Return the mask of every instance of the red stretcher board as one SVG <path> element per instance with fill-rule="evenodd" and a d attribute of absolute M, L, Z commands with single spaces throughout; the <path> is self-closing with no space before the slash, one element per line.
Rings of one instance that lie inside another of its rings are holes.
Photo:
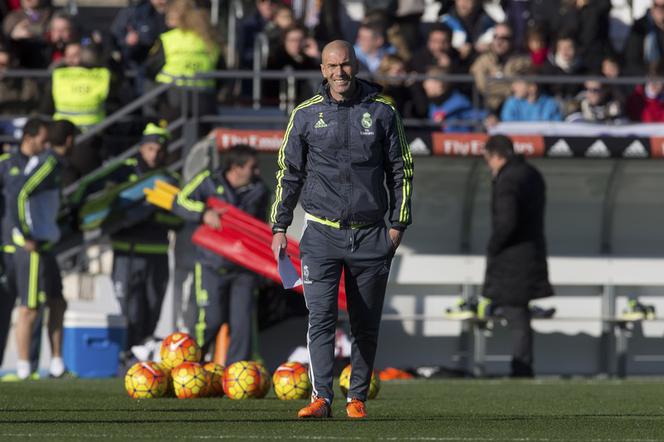
<path fill-rule="evenodd" d="M 217 253 L 230 261 L 267 278 L 277 283 L 282 284 L 275 259 L 271 249 L 272 235 L 271 226 L 224 201 L 212 197 L 207 200 L 208 207 L 222 213 L 222 229 L 216 230 L 204 225 L 197 228 L 192 237 L 192 243 Z M 301 264 L 299 250 L 299 242 L 289 236 L 288 241 L 287 252 L 297 272 L 301 277 Z M 345 280 L 342 274 L 340 282 L 338 304 L 342 310 L 346 310 Z M 292 289 L 301 294 L 303 293 L 303 286 Z"/>

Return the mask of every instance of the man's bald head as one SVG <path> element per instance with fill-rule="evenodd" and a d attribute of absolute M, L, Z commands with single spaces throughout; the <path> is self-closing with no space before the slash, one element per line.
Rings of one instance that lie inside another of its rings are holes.
<path fill-rule="evenodd" d="M 336 101 L 342 101 L 348 99 L 355 93 L 356 87 L 355 77 L 358 71 L 358 62 L 353 47 L 349 42 L 341 40 L 336 40 L 329 43 L 323 48 L 322 55 L 321 71 L 323 76 L 328 81 L 330 94 Z"/>
<path fill-rule="evenodd" d="M 352 60 L 356 61 L 356 58 L 353 46 L 348 42 L 344 40 L 335 40 L 324 46 L 322 53 L 322 59 L 324 64 L 326 59 L 331 53 L 340 51 L 346 55 L 349 55 Z"/>

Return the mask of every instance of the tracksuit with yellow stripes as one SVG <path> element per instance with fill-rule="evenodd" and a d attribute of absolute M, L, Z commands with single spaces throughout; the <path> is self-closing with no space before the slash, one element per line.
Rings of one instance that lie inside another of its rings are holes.
<path fill-rule="evenodd" d="M 115 293 L 128 326 L 126 349 L 141 343 L 153 335 L 159 320 L 169 278 L 169 261 L 168 256 L 169 240 L 168 231 L 181 227 L 181 219 L 144 201 L 140 206 L 132 207 L 110 236 L 113 250 L 113 262 L 112 279 Z M 103 180 L 119 184 L 129 182 L 137 181 L 146 174 L 159 171 L 148 166 L 139 154 L 122 162 Z M 172 184 L 178 184 L 179 177 L 164 169 L 163 174 L 169 176 Z"/>
<path fill-rule="evenodd" d="M 306 227 L 300 243 L 303 283 L 306 303 L 309 310 L 309 325 L 307 339 L 314 396 L 333 400 L 332 375 L 334 359 L 334 339 L 338 313 L 337 298 L 340 276 L 344 270 L 347 301 L 352 337 L 350 397 L 362 400 L 366 399 L 375 357 L 384 296 L 394 248 L 388 233 L 390 227 L 403 231 L 411 222 L 411 205 L 413 162 L 400 117 L 390 99 L 379 94 L 380 86 L 356 78 L 358 88 L 355 98 L 338 103 L 330 97 L 327 84 L 323 82 L 317 95 L 299 105 L 291 114 L 279 153 L 276 198 L 270 214 L 274 232 L 286 229 L 291 223 L 295 206 L 299 199 L 306 214 Z"/>
<path fill-rule="evenodd" d="M 194 288 L 198 310 L 198 317 L 195 335 L 205 354 L 221 326 L 226 321 L 229 325 L 231 338 L 226 357 L 226 364 L 250 359 L 252 354 L 252 319 L 257 281 L 256 275 L 235 265 L 216 254 L 200 247 L 196 247 L 196 261 L 194 271 Z M 227 202 L 259 219 L 266 219 L 270 193 L 264 183 L 258 178 L 248 185 L 240 188 L 233 188 L 227 181 L 222 170 L 211 171 L 207 170 L 195 176 L 179 193 L 173 207 L 173 212 L 188 221 L 200 223 L 206 208 L 205 201 L 212 196 Z"/>
<path fill-rule="evenodd" d="M 0 155 L 0 186 L 2 193 L 0 200 L 0 210 L 2 221 L 1 234 L 2 242 L 0 246 L 2 258 L 2 269 L 0 279 L 0 364 L 2 360 L 10 326 L 11 314 L 17 297 L 16 274 L 14 264 L 14 256 L 16 249 L 12 236 L 14 224 L 14 211 L 10 209 L 12 204 L 17 201 L 18 194 L 28 177 L 25 173 L 30 157 L 23 155 L 18 149 L 14 149 L 10 152 Z M 33 369 L 36 370 L 38 365 L 41 343 L 42 318 L 40 315 L 33 328 L 30 344 L 30 359 Z M 20 276 L 26 278 L 29 274 L 29 268 L 28 273 Z M 26 295 L 21 297 L 26 300 Z"/>
<path fill-rule="evenodd" d="M 61 182 L 61 166 L 57 156 L 53 152 L 47 151 L 28 159 L 19 153 L 11 158 L 16 158 L 17 166 L 23 177 L 11 180 L 9 185 L 14 188 L 7 191 L 11 198 L 6 202 L 11 221 L 7 227 L 12 230 L 6 234 L 11 236 L 15 250 L 13 257 L 15 284 L 20 304 L 31 309 L 38 309 L 46 300 L 63 302 L 62 285 L 60 270 L 52 250 L 60 238 L 60 231 L 57 220 L 60 204 Z M 23 248 L 27 239 L 37 242 L 37 250 L 29 252 Z"/>

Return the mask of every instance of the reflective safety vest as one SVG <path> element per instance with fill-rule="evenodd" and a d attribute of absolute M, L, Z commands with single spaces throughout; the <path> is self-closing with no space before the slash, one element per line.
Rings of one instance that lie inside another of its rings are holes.
<path fill-rule="evenodd" d="M 165 63 L 161 71 L 156 77 L 156 81 L 160 83 L 171 83 L 175 81 L 177 85 L 213 89 L 215 83 L 213 79 L 201 80 L 196 80 L 192 78 L 195 74 L 210 72 L 215 69 L 219 56 L 219 52 L 217 48 L 211 51 L 205 41 L 193 32 L 179 29 L 174 29 L 160 35 L 165 57 Z"/>
<path fill-rule="evenodd" d="M 100 123 L 105 117 L 105 103 L 109 93 L 111 73 L 107 68 L 62 67 L 54 70 L 52 76 L 52 92 L 55 110 L 53 117 L 56 120 L 63 119 L 68 120 L 80 128 L 84 128 Z"/>

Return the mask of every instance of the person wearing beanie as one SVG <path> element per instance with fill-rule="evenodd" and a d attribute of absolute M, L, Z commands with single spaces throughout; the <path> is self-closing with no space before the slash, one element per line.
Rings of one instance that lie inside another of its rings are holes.
<path fill-rule="evenodd" d="M 169 246 L 169 231 L 178 228 L 181 223 L 181 219 L 144 201 L 140 206 L 132 208 L 123 218 L 122 227 L 111 234 L 112 247 L 114 252 L 112 278 L 115 293 L 123 313 L 127 319 L 128 333 L 125 349 L 125 355 L 131 358 L 130 352 L 133 347 L 152 341 L 152 336 L 158 322 L 169 276 L 168 250 Z M 141 140 L 138 154 L 125 160 L 114 171 L 108 178 L 118 184 L 134 182 L 140 187 L 142 179 L 149 175 L 159 174 L 164 176 L 173 184 L 178 185 L 179 177 L 165 169 L 167 149 L 170 135 L 166 129 L 158 125 L 151 123 L 146 126 Z"/>

